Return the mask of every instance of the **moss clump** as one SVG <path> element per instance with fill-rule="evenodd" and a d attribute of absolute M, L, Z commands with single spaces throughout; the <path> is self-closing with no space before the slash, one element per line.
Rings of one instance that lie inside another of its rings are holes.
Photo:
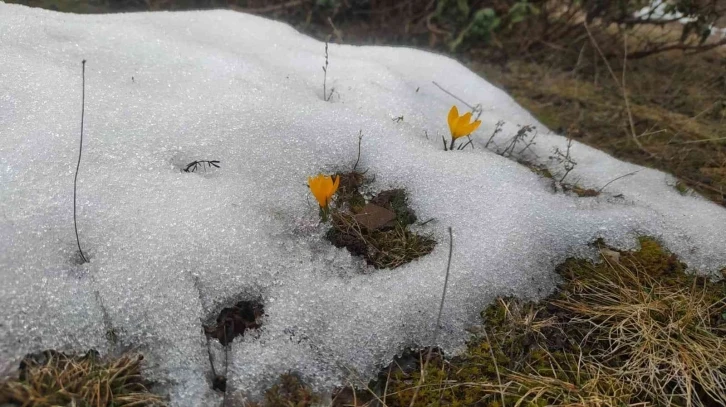
<path fill-rule="evenodd" d="M 268 407 L 306 407 L 314 405 L 320 401 L 319 397 L 313 393 L 311 389 L 302 382 L 298 376 L 289 373 L 281 376 L 279 382 L 272 387 L 266 392 L 263 406 Z"/>
<path fill-rule="evenodd" d="M 525 166 L 533 172 L 539 175 L 544 178 L 551 179 L 549 180 L 554 180 L 554 176 L 549 169 L 543 166 L 527 162 L 520 160 L 519 163 Z"/>
<path fill-rule="evenodd" d="M 431 237 L 415 233 L 408 228 L 416 222 L 417 218 L 413 210 L 409 207 L 406 193 L 402 188 L 383 191 L 374 196 L 368 202 L 360 191 L 366 180 L 363 173 L 354 172 L 337 174 L 341 178 L 336 200 L 336 207 L 340 209 L 332 213 L 332 227 L 325 236 L 337 247 L 346 248 L 353 254 L 363 257 L 367 263 L 377 268 L 395 268 L 412 261 L 431 252 L 436 243 Z M 392 222 L 370 230 L 355 217 L 364 211 L 365 204 L 373 204 L 396 215 Z"/>
<path fill-rule="evenodd" d="M 597 264 L 577 259 L 568 260 L 556 269 L 563 278 L 561 291 L 538 303 L 524 302 L 514 299 L 500 299 L 482 312 L 483 324 L 470 342 L 465 354 L 451 359 L 435 358 L 422 369 L 421 358 L 407 369 L 397 368 L 398 362 L 382 372 L 381 378 L 385 383 L 372 386 L 389 406 L 409 406 L 423 373 L 424 379 L 413 406 L 565 406 L 619 406 L 640 405 L 705 406 L 726 404 L 726 391 L 719 384 L 726 380 L 726 305 L 726 284 L 686 273 L 686 266 L 652 239 L 642 238 L 640 251 L 618 252 L 602 247 L 603 261 Z"/>
<path fill-rule="evenodd" d="M 347 206 L 352 212 L 357 213 L 365 206 L 366 201 L 363 195 L 361 194 L 360 189 L 367 181 L 364 174 L 356 171 L 352 171 L 347 173 L 339 173 L 335 175 L 340 177 L 340 181 L 335 200 L 338 207 L 343 207 Z"/>
<path fill-rule="evenodd" d="M 149 392 L 147 386 L 141 375 L 141 363 L 143 359 L 140 355 L 126 355 L 114 359 L 102 360 L 96 351 L 89 351 L 85 356 L 72 356 L 50 350 L 26 356 L 20 364 L 19 376 L 0 383 L 0 405 L 15 405 L 40 407 L 51 406 L 84 406 L 89 407 L 112 406 L 120 407 L 127 406 L 164 406 L 162 398 Z"/>
<path fill-rule="evenodd" d="M 336 247 L 346 247 L 352 254 L 362 256 L 367 263 L 377 268 L 389 268 L 393 269 L 431 252 L 435 246 L 435 242 L 432 238 L 411 232 L 407 227 L 396 222 L 393 228 L 387 228 L 383 230 L 367 230 L 358 223 L 353 216 L 347 213 L 338 213 L 332 216 L 333 227 L 329 231 L 326 236 Z"/>
<path fill-rule="evenodd" d="M 680 194 L 684 196 L 688 195 L 690 191 L 690 188 L 683 182 L 679 180 L 673 186 L 679 193 Z"/>
<path fill-rule="evenodd" d="M 401 189 L 394 189 L 381 192 L 372 199 L 371 202 L 393 211 L 395 213 L 397 223 L 402 226 L 408 226 L 413 224 L 418 220 L 414 212 L 408 205 L 408 199 L 405 190 Z"/>

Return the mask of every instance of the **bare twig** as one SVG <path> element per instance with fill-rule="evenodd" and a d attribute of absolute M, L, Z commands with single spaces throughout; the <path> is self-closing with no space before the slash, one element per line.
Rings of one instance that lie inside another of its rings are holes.
<path fill-rule="evenodd" d="M 526 140 L 527 135 L 531 132 L 535 131 L 535 133 L 531 141 L 536 137 L 536 130 L 534 126 L 525 125 L 520 127 L 516 134 L 512 137 L 509 143 L 502 152 L 498 152 L 499 155 L 506 157 L 511 157 L 515 151 L 516 145 L 520 142 Z M 531 142 L 525 146 L 525 148 L 521 150 L 522 152 L 532 144 Z"/>
<path fill-rule="evenodd" d="M 572 159 L 571 154 L 571 149 L 573 141 L 573 138 L 568 138 L 567 147 L 565 154 L 559 148 L 555 147 L 554 152 L 555 155 L 550 158 L 557 160 L 564 165 L 565 172 L 559 181 L 560 184 L 562 184 L 564 180 L 571 171 L 576 167 L 577 163 Z"/>
<path fill-rule="evenodd" d="M 581 61 L 584 54 L 586 44 L 583 44 L 580 51 L 575 65 L 571 73 L 572 76 L 576 76 L 578 70 L 580 66 Z"/>
<path fill-rule="evenodd" d="M 468 140 L 467 142 L 463 144 L 458 147 L 458 150 L 462 150 L 468 146 L 471 145 L 472 149 L 474 149 L 473 140 L 470 135 L 466 137 L 468 138 Z"/>
<path fill-rule="evenodd" d="M 534 132 L 534 134 L 524 147 L 516 154 L 520 156 L 534 144 L 536 145 L 535 140 L 538 134 L 538 133 L 535 127 Z M 535 154 L 536 157 L 536 153 L 532 153 Z"/>
<path fill-rule="evenodd" d="M 627 35 L 624 36 L 624 56 L 623 65 L 622 80 L 619 81 L 609 62 L 596 41 L 589 28 L 586 22 L 582 22 L 593 45 L 602 59 L 605 63 L 607 68 L 616 84 L 620 87 L 624 101 L 630 129 L 631 137 L 635 144 L 643 151 L 652 157 L 656 156 L 645 149 L 636 134 L 634 123 L 625 81 L 626 74 L 627 52 Z"/>
<path fill-rule="evenodd" d="M 454 98 L 465 105 L 470 109 L 474 110 L 474 106 L 471 105 L 452 93 L 444 88 L 436 82 L 434 81 L 431 82 L 441 90 Z"/>
<path fill-rule="evenodd" d="M 211 350 L 210 340 L 209 336 L 206 335 L 206 332 L 203 325 L 202 326 L 202 332 L 205 336 L 206 340 L 206 345 L 209 363 L 210 363 L 210 367 L 212 372 L 212 380 L 216 380 L 218 376 L 214 365 L 213 358 Z"/>
<path fill-rule="evenodd" d="M 424 373 L 430 360 L 433 349 L 437 341 L 440 328 L 440 325 L 445 298 L 450 273 L 450 269 L 453 252 L 453 234 L 452 229 L 450 226 L 448 229 L 450 241 L 449 247 L 449 251 L 443 291 L 439 307 L 435 330 L 434 331 L 434 338 L 432 346 L 429 349 L 427 353 L 426 359 L 423 365 L 422 372 L 419 382 L 414 391 L 409 407 L 413 407 L 419 390 L 423 384 L 425 377 Z"/>
<path fill-rule="evenodd" d="M 77 243 L 80 255 L 83 263 L 87 263 L 88 261 L 81 248 L 80 242 L 78 234 L 77 223 L 76 203 L 77 187 L 77 181 L 81 160 L 83 140 L 84 117 L 85 109 L 85 66 L 86 62 L 85 58 L 82 62 L 82 109 L 81 120 L 80 141 L 78 161 L 74 179 L 74 194 L 73 199 L 74 203 L 73 208 L 74 226 Z"/>
<path fill-rule="evenodd" d="M 473 106 L 444 88 L 436 82 L 432 80 L 432 83 L 445 93 L 451 96 L 468 107 L 472 112 L 472 114 L 476 114 L 474 120 L 478 120 L 480 118 L 483 111 L 481 104 L 476 104 L 478 105 Z"/>
<path fill-rule="evenodd" d="M 383 401 L 382 399 L 383 406 L 387 405 L 385 403 L 387 395 L 388 387 L 390 380 L 391 373 L 393 365 L 391 364 L 389 367 L 386 380 L 386 383 L 384 387 L 383 396 Z"/>
<path fill-rule="evenodd" d="M 689 144 L 700 143 L 709 142 L 726 141 L 726 137 L 723 137 L 719 138 L 714 138 L 706 139 L 694 140 L 684 141 L 677 144 Z"/>
<path fill-rule="evenodd" d="M 196 171 L 196 170 L 200 165 L 203 169 L 206 166 L 220 168 L 219 165 L 220 161 L 216 160 L 195 160 L 187 165 L 186 167 L 182 169 L 183 172 L 192 173 Z"/>
<path fill-rule="evenodd" d="M 640 142 L 636 134 L 632 113 L 628 96 L 627 88 L 626 83 L 627 61 L 627 33 L 624 36 L 624 55 L 623 60 L 622 79 L 620 84 L 623 96 L 628 117 L 628 121 L 630 126 L 631 134 L 634 141 L 638 146 L 642 150 L 647 152 L 643 146 Z"/>
<path fill-rule="evenodd" d="M 606 187 L 614 182 L 623 178 L 637 174 L 637 173 L 641 171 L 639 170 L 632 172 L 618 177 L 608 182 L 599 189 L 597 191 L 598 194 L 602 192 Z"/>
<path fill-rule="evenodd" d="M 333 34 L 334 34 L 339 44 L 343 42 L 342 33 L 334 24 L 330 16 L 328 16 L 327 20 L 329 24 L 333 30 Z"/>
<path fill-rule="evenodd" d="M 356 169 L 360 159 L 361 153 L 361 145 L 363 136 L 362 131 L 363 130 L 359 130 L 358 141 L 358 150 L 357 159 L 355 163 L 352 171 L 355 172 Z"/>
<path fill-rule="evenodd" d="M 724 191 L 713 187 L 713 186 L 708 185 L 690 178 L 684 176 L 680 176 L 683 180 L 688 182 L 699 186 L 702 188 L 707 189 L 714 192 L 719 193 L 723 195 Z"/>
<path fill-rule="evenodd" d="M 386 407 L 386 405 L 384 401 L 368 386 L 367 386 L 365 381 L 360 378 L 355 372 L 348 367 L 347 366 L 343 366 L 348 372 L 350 375 L 354 376 L 357 381 L 362 384 L 371 395 L 373 397 L 384 407 Z M 353 388 L 353 386 L 350 387 Z"/>
<path fill-rule="evenodd" d="M 635 52 L 627 56 L 633 59 L 637 59 L 642 58 L 656 54 L 674 50 L 682 50 L 690 55 L 708 51 L 726 45 L 726 39 L 723 39 L 717 42 L 695 46 L 690 44 L 675 44 L 654 49 Z"/>
<path fill-rule="evenodd" d="M 486 327 L 482 327 L 484 335 L 486 340 L 490 345 L 488 346 L 490 354 L 495 370 L 498 382 L 500 389 L 503 388 L 502 385 L 501 377 L 496 358 L 493 351 L 493 347 L 490 340 L 487 332 Z M 500 393 L 502 407 L 506 405 L 504 397 L 504 393 L 503 389 Z"/>
<path fill-rule="evenodd" d="M 228 375 L 228 350 L 231 345 L 227 340 L 227 330 L 225 327 L 224 331 L 224 335 L 225 345 L 224 344 L 225 362 L 224 364 L 225 368 L 224 379 L 226 384 L 226 382 Z M 225 390 L 223 396 L 222 407 L 227 407 L 227 396 L 228 392 L 225 384 Z M 234 319 L 232 322 L 232 332 L 234 332 Z"/>
<path fill-rule="evenodd" d="M 491 142 L 492 142 L 496 135 L 502 131 L 502 126 L 503 128 L 504 122 L 502 121 L 498 121 L 495 125 L 495 127 L 492 133 L 492 134 L 483 148 L 487 148 Z"/>
<path fill-rule="evenodd" d="M 327 40 L 325 43 L 325 64 L 322 68 L 324 72 L 323 96 L 323 97 L 325 101 L 330 101 L 331 98 L 335 88 L 331 88 L 330 94 L 328 96 L 326 87 L 327 79 L 327 73 L 329 62 L 329 55 L 328 53 L 329 43 Z"/>
<path fill-rule="evenodd" d="M 206 330 L 204 326 L 204 322 L 200 316 L 200 321 L 202 332 L 206 340 L 206 348 L 209 362 L 212 374 L 212 379 L 213 385 L 218 379 L 222 377 L 217 372 L 214 364 L 210 341 L 210 338 L 207 334 Z M 199 278 L 193 275 L 189 271 L 189 277 L 191 278 L 194 287 L 197 292 L 201 307 L 203 311 L 206 309 L 203 299 L 201 288 L 201 283 L 199 280 Z"/>

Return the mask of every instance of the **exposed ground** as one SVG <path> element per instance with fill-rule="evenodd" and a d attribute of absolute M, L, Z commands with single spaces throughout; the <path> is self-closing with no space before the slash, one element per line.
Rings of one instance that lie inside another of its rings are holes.
<path fill-rule="evenodd" d="M 652 240 L 643 238 L 638 252 L 617 252 L 599 244 L 603 261 L 598 264 L 572 259 L 557 267 L 563 279 L 561 291 L 538 303 L 528 303 L 512 298 L 502 298 L 482 312 L 482 325 L 473 329 L 467 352 L 454 358 L 444 358 L 436 350 L 406 353 L 382 371 L 377 380 L 355 393 L 349 390 L 339 391 L 335 405 L 442 406 L 715 406 L 726 404 L 726 345 L 726 282 L 715 283 L 686 273 L 686 266 Z"/>
<path fill-rule="evenodd" d="M 118 357 L 102 359 L 96 351 L 90 351 L 83 355 L 69 355 L 54 351 L 46 351 L 26 356 L 21 363 L 17 375 L 0 381 L 0 406 L 31 406 L 35 407 L 72 406 L 94 407 L 111 406 L 121 407 L 144 406 L 164 406 L 163 399 L 149 391 L 149 385 L 141 376 L 143 356 L 129 354 Z"/>

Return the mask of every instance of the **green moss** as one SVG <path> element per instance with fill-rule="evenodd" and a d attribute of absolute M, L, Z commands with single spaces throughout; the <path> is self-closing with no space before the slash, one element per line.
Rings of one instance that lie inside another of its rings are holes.
<path fill-rule="evenodd" d="M 700 278 L 686 273 L 687 266 L 679 261 L 676 256 L 664 250 L 658 242 L 651 238 L 644 237 L 639 239 L 640 249 L 634 252 L 619 252 L 619 263 L 638 269 L 640 277 L 639 283 L 648 286 L 651 279 L 657 278 L 658 283 L 673 287 L 685 286 Z M 572 289 L 577 285 L 586 283 L 596 277 L 609 274 L 610 264 L 606 262 L 595 265 L 588 261 L 576 259 L 569 259 L 557 268 L 557 272 L 565 277 L 568 282 L 565 291 Z M 597 242 L 596 245 L 601 248 L 606 248 L 602 242 Z"/>
<path fill-rule="evenodd" d="M 689 194 L 691 190 L 690 189 L 685 183 L 679 180 L 673 186 L 681 195 L 685 196 Z"/>
<path fill-rule="evenodd" d="M 537 164 L 522 160 L 518 160 L 518 163 L 525 166 L 533 172 L 543 177 L 549 179 L 554 179 L 553 174 L 546 167 Z"/>
<path fill-rule="evenodd" d="M 371 203 L 394 212 L 396 221 L 374 230 L 369 230 L 357 221 L 355 215 L 361 212 L 367 202 L 360 190 L 369 180 L 361 173 L 353 171 L 348 173 L 339 173 L 340 183 L 336 198 L 336 209 L 332 214 L 332 226 L 325 237 L 337 247 L 345 247 L 353 254 L 363 257 L 367 263 L 377 268 L 394 268 L 412 261 L 431 252 L 437 243 L 429 235 L 420 235 L 408 229 L 417 219 L 414 211 L 409 208 L 405 189 L 393 189 L 380 192 L 369 201 Z"/>
<path fill-rule="evenodd" d="M 350 214 L 338 213 L 333 216 L 333 226 L 325 236 L 337 247 L 345 247 L 353 254 L 363 257 L 367 263 L 377 268 L 395 268 L 410 262 L 431 252 L 435 246 L 436 242 L 430 236 L 417 234 L 411 231 L 406 227 L 397 222 L 392 229 L 378 230 L 366 230 L 360 226 Z"/>
<path fill-rule="evenodd" d="M 396 215 L 396 219 L 399 224 L 405 226 L 413 224 L 416 222 L 417 218 L 414 212 L 409 208 L 407 196 L 405 190 L 401 189 L 391 190 L 392 194 L 389 202 L 392 209 Z"/>
<path fill-rule="evenodd" d="M 306 407 L 311 406 L 319 402 L 320 398 L 312 392 L 311 388 L 305 385 L 296 375 L 287 373 L 281 376 L 279 382 L 272 387 L 266 392 L 264 406 L 267 407 Z"/>

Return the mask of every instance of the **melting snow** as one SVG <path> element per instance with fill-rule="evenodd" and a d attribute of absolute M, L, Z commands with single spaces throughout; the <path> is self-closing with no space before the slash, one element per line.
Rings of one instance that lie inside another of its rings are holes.
<path fill-rule="evenodd" d="M 539 136 L 523 154 L 562 174 L 562 164 L 549 159 L 555 146 L 565 152 L 567 140 L 552 134 L 507 95 L 450 58 L 411 49 L 331 45 L 327 88 L 335 87 L 331 102 L 322 101 L 323 45 L 280 23 L 229 11 L 73 16 L 0 2 L 0 370 L 13 366 L 26 353 L 48 348 L 103 351 L 131 347 L 146 353 L 152 377 L 160 382 L 175 406 L 213 405 L 221 399 L 210 387 L 210 364 L 201 324 L 240 299 L 263 299 L 266 315 L 259 333 L 233 341 L 228 357 L 228 386 L 233 398 L 257 394 L 285 371 L 295 371 L 319 389 L 328 389 L 352 374 L 366 379 L 408 345 L 431 345 L 448 252 L 447 227 L 454 227 L 453 265 L 439 345 L 452 352 L 460 349 L 467 337 L 464 328 L 478 321 L 478 312 L 497 295 L 543 296 L 554 288 L 553 266 L 570 256 L 592 256 L 588 244 L 599 238 L 616 247 L 635 248 L 639 234 L 654 236 L 691 266 L 708 273 L 726 265 L 726 210 L 697 196 L 680 196 L 670 175 L 616 160 L 605 154 L 575 142 L 570 153 L 578 165 L 567 177 L 583 187 L 598 189 L 616 177 L 640 171 L 610 184 L 599 197 L 581 198 L 554 191 L 550 182 L 514 161 L 482 148 L 498 120 L 507 122 L 490 147 L 502 149 L 522 125 L 536 125 Z M 356 160 L 358 130 L 364 133 L 360 166 L 375 177 L 374 189 L 405 188 L 420 219 L 435 219 L 421 228 L 440 242 L 432 254 L 394 270 L 369 270 L 362 260 L 327 243 L 315 203 L 305 185 L 308 175 L 350 169 Z M 452 104 L 467 108 L 433 84 L 432 80 L 464 100 L 483 106 L 482 125 L 473 136 L 476 149 L 444 152 L 440 135 L 448 132 L 446 116 Z M 78 266 L 73 221 L 73 178 L 78 151 L 82 59 L 87 59 L 85 141 L 78 183 L 78 224 L 81 243 L 91 263 Z M 190 161 L 220 160 L 220 167 L 185 174 L 179 170 Z M 211 345 L 218 372 L 225 373 L 219 344 Z M 106 336 L 111 327 L 119 340 L 114 346 Z"/>

